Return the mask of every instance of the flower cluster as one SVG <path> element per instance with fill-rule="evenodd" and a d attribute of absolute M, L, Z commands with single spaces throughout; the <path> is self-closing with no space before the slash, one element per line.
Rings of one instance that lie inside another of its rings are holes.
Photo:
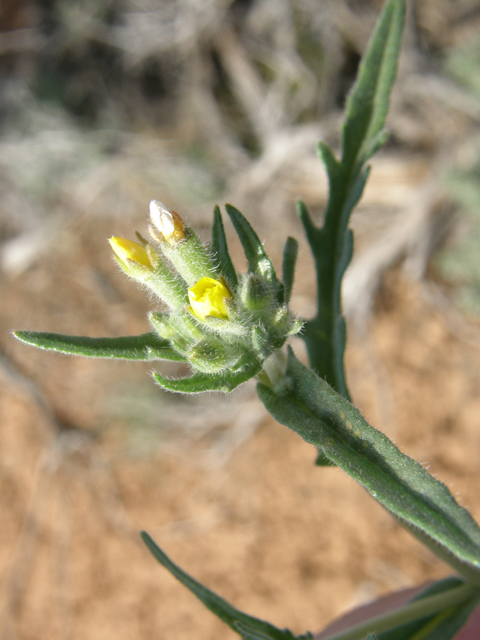
<path fill-rule="evenodd" d="M 259 238 L 244 216 L 232 206 L 226 204 L 226 209 L 243 245 L 249 266 L 248 274 L 237 275 L 229 254 L 220 209 L 215 210 L 211 247 L 204 246 L 193 229 L 187 225 L 179 215 L 158 201 L 151 201 L 150 209 L 149 241 L 137 234 L 138 242 L 116 237 L 109 239 L 118 263 L 125 273 L 144 286 L 164 303 L 166 311 L 150 313 L 150 321 L 155 331 L 178 355 L 178 359 L 189 363 L 193 371 L 193 376 L 180 379 L 169 379 L 156 372 L 154 377 L 161 386 L 172 391 L 195 392 L 210 390 L 229 391 L 260 372 L 264 361 L 285 343 L 287 337 L 298 332 L 302 326 L 288 308 L 296 251 L 292 251 L 293 240 L 289 239 L 284 261 L 288 283 L 283 283 L 279 280 Z"/>

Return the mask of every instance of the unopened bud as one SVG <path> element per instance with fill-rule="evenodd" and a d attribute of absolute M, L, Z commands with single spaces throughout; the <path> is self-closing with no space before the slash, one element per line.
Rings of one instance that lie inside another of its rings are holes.
<path fill-rule="evenodd" d="M 109 242 L 116 256 L 124 263 L 131 261 L 152 270 L 152 264 L 146 249 L 142 244 L 120 237 L 111 237 Z"/>
<path fill-rule="evenodd" d="M 180 215 L 174 211 L 170 211 L 164 204 L 153 199 L 150 203 L 150 217 L 153 227 L 153 233 L 158 240 L 174 245 L 186 238 L 186 226 Z"/>
<path fill-rule="evenodd" d="M 271 306 L 273 299 L 271 288 L 262 278 L 254 274 L 249 274 L 245 279 L 242 284 L 240 295 L 245 308 L 251 311 L 262 311 L 269 308 Z"/>
<path fill-rule="evenodd" d="M 206 373 L 213 374 L 218 373 L 225 369 L 228 363 L 228 356 L 225 348 L 220 341 L 210 338 L 206 338 L 194 345 L 186 355 L 192 366 L 197 370 Z"/>
<path fill-rule="evenodd" d="M 126 275 L 145 285 L 172 309 L 184 308 L 187 300 L 187 292 L 185 283 L 173 274 L 155 250 L 151 245 L 144 245 L 124 238 L 112 237 L 109 242 L 117 258 L 117 262 Z"/>

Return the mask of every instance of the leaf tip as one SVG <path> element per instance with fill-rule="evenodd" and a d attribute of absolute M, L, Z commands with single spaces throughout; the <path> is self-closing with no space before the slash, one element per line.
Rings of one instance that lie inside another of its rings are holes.
<path fill-rule="evenodd" d="M 152 538 L 151 537 L 146 531 L 142 530 L 141 532 L 140 530 L 140 536 L 143 542 L 148 546 L 148 544 L 152 542 Z"/>
<path fill-rule="evenodd" d="M 16 339 L 25 344 L 33 345 L 34 346 L 38 346 L 37 344 L 32 338 L 33 333 L 28 331 L 12 331 L 12 334 Z"/>

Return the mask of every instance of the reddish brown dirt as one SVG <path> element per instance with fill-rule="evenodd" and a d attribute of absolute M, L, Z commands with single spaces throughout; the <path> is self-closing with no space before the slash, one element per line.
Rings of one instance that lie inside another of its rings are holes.
<path fill-rule="evenodd" d="M 151 450 L 140 455 L 131 453 L 128 424 L 112 412 L 112 398 L 127 385 L 151 384 L 146 375 L 151 366 L 76 359 L 39 352 L 14 342 L 7 332 L 14 328 L 103 335 L 133 334 L 149 330 L 144 317 L 148 301 L 111 265 L 104 241 L 110 230 L 86 225 L 65 231 L 65 237 L 44 260 L 22 276 L 2 282 L 2 346 L 19 371 L 35 380 L 69 430 L 53 439 L 52 426 L 16 375 L 4 372 L 0 397 L 1 427 L 0 570 L 3 576 L 1 636 L 20 640 L 73 638 L 77 640 L 191 638 L 206 640 L 236 637 L 210 614 L 150 556 L 136 534 L 146 528 L 170 556 L 183 567 L 240 608 L 294 631 L 319 630 L 346 608 L 388 591 L 447 575 L 450 570 L 409 535 L 361 489 L 339 470 L 314 468 L 314 449 L 269 417 L 258 403 L 261 425 L 222 465 L 206 464 L 205 450 L 215 441 L 215 433 L 193 444 L 172 448 L 172 436 L 152 438 Z M 392 275 L 380 299 L 369 340 L 351 338 L 348 356 L 349 376 L 355 400 L 373 424 L 383 428 L 405 452 L 430 467 L 431 472 L 445 481 L 464 505 L 480 519 L 479 478 L 480 429 L 479 350 L 453 334 L 441 311 L 428 301 L 421 289 Z M 92 436 L 87 440 L 77 440 L 77 429 Z"/>

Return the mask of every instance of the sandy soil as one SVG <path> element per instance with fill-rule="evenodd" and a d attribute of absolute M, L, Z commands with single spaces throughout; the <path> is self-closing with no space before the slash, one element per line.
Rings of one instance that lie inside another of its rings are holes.
<path fill-rule="evenodd" d="M 171 429 L 176 414 L 185 415 L 185 407 L 155 392 L 146 365 L 75 359 L 39 352 L 14 342 L 8 332 L 14 328 L 100 335 L 134 334 L 148 330 L 145 315 L 149 302 L 116 271 L 104 243 L 113 230 L 74 223 L 45 259 L 21 276 L 0 282 L 2 347 L 13 366 L 3 368 L 0 398 L 1 433 L 0 572 L 3 577 L 1 637 L 22 640 L 167 638 L 213 640 L 235 637 L 154 561 L 139 540 L 138 531 L 146 528 L 175 562 L 242 609 L 295 632 L 318 631 L 343 610 L 383 593 L 449 574 L 449 570 L 400 527 L 368 495 L 339 470 L 314 468 L 315 450 L 274 422 L 254 398 L 254 387 L 231 399 L 231 409 L 212 395 L 204 415 L 213 416 L 211 429 Z M 480 411 L 478 346 L 464 339 L 423 289 L 392 274 L 380 298 L 369 339 L 351 337 L 348 355 L 349 377 L 354 398 L 371 422 L 385 431 L 404 451 L 426 465 L 448 484 L 460 501 L 480 519 L 479 489 Z M 296 301 L 301 304 L 310 289 L 305 276 L 299 278 Z M 53 410 L 54 418 L 34 400 L 39 389 Z M 129 404 L 128 418 L 121 417 L 121 399 Z M 236 420 L 235 437 L 229 437 L 230 424 Z M 244 416 L 245 439 L 238 419 Z"/>

